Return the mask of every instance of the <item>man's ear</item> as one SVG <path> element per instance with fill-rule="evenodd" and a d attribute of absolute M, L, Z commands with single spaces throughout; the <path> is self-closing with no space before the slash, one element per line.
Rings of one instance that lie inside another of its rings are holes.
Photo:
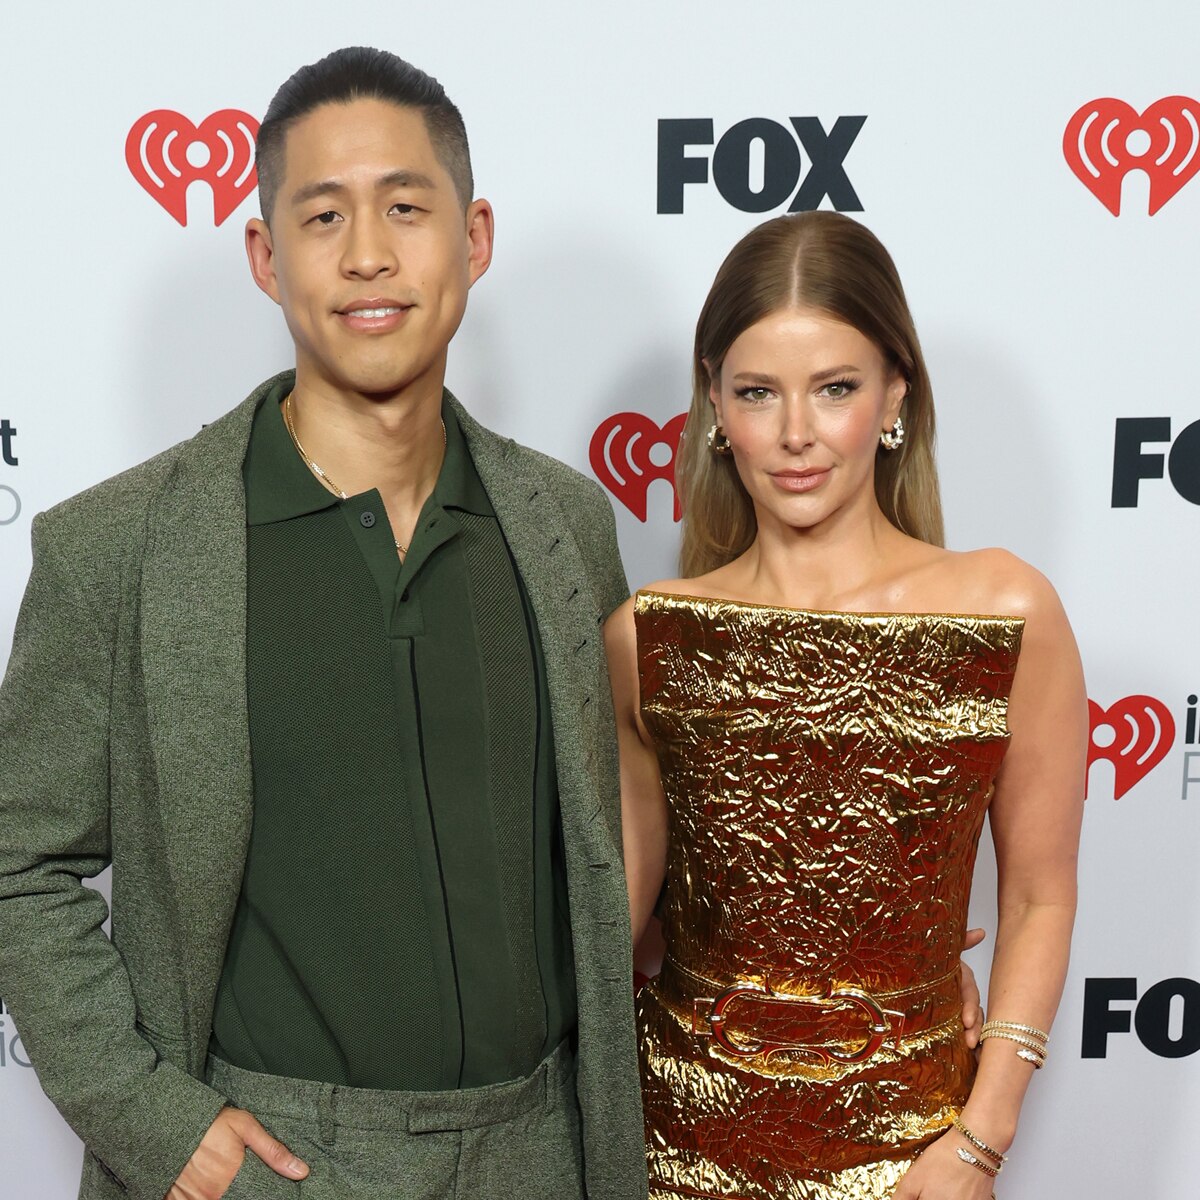
<path fill-rule="evenodd" d="M 476 199 L 469 207 L 466 214 L 466 229 L 469 246 L 469 279 L 472 286 L 486 271 L 492 259 L 494 240 L 494 215 L 491 204 L 485 199 Z"/>
<path fill-rule="evenodd" d="M 272 233 L 266 222 L 258 218 L 252 218 L 247 223 L 245 231 L 245 246 L 251 272 L 257 286 L 277 303 L 280 303 L 280 290 L 275 268 Z"/>

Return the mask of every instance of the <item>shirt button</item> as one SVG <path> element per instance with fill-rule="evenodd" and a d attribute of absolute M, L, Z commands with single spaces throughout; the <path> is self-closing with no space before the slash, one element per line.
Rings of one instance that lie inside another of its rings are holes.
<path fill-rule="evenodd" d="M 365 528 L 372 528 L 376 522 L 375 514 L 368 509 L 360 514 L 360 524 Z"/>

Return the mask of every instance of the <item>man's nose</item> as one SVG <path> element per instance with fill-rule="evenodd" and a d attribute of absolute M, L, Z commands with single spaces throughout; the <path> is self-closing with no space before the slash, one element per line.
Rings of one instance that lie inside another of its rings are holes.
<path fill-rule="evenodd" d="M 398 260 L 385 222 L 369 217 L 356 217 L 353 221 L 345 244 L 342 262 L 343 273 L 360 278 L 371 279 L 393 273 L 398 268 Z"/>

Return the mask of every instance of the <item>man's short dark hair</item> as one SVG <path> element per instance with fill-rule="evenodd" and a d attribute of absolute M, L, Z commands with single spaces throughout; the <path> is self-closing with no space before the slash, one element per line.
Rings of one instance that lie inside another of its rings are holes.
<path fill-rule="evenodd" d="M 473 181 L 467 136 L 461 115 L 437 80 L 390 52 L 367 47 L 350 47 L 336 50 L 315 63 L 299 68 L 276 92 L 258 131 L 256 151 L 256 164 L 262 217 L 269 223 L 284 172 L 285 137 L 291 125 L 320 106 L 332 103 L 347 103 L 359 99 L 377 99 L 422 112 L 433 148 L 452 181 L 464 210 L 473 199 Z"/>

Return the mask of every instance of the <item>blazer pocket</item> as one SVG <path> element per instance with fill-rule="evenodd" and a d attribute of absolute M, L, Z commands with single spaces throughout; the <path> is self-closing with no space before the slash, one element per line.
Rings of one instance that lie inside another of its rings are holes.
<path fill-rule="evenodd" d="M 135 1020 L 135 1031 L 154 1047 L 161 1058 L 177 1064 L 185 1064 L 187 1056 L 187 1043 L 185 1038 L 164 1033 L 151 1027 L 139 1018 Z"/>
<path fill-rule="evenodd" d="M 79 1196 L 81 1200 L 108 1200 L 115 1197 L 124 1197 L 127 1191 L 126 1185 L 98 1155 L 89 1148 L 85 1157 Z"/>

